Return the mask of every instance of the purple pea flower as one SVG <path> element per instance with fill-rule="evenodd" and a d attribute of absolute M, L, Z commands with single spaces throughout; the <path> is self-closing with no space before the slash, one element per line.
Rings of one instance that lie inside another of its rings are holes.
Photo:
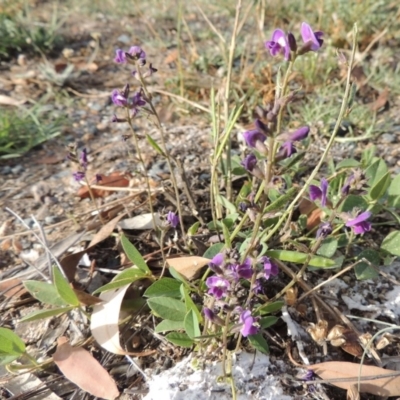
<path fill-rule="evenodd" d="M 299 53 L 303 54 L 308 51 L 316 51 L 320 49 L 323 43 L 322 36 L 323 36 L 323 32 L 319 31 L 314 32 L 311 27 L 307 23 L 303 22 L 301 28 L 301 34 L 304 44 L 304 45 Z"/>
<path fill-rule="evenodd" d="M 291 157 L 293 154 L 297 153 L 297 150 L 293 144 L 293 142 L 291 141 L 287 141 L 283 143 L 279 150 L 279 152 L 277 155 L 277 159 L 279 160 Z"/>
<path fill-rule="evenodd" d="M 81 171 L 77 171 L 72 174 L 75 181 L 78 182 L 82 181 L 85 177 L 85 172 Z"/>
<path fill-rule="evenodd" d="M 308 126 L 302 126 L 304 127 L 299 128 L 294 132 L 290 134 L 288 139 L 293 142 L 294 141 L 300 141 L 304 139 L 308 136 L 310 129 L 310 127 Z"/>
<path fill-rule="evenodd" d="M 219 253 L 215 255 L 208 264 L 210 269 L 214 272 L 218 274 L 223 274 L 222 267 L 224 263 L 224 255 L 221 253 Z"/>
<path fill-rule="evenodd" d="M 286 61 L 290 61 L 290 48 L 288 40 L 283 30 L 277 28 L 273 33 L 270 41 L 265 41 L 265 47 L 270 51 L 270 55 L 274 57 L 280 53 L 283 54 Z"/>
<path fill-rule="evenodd" d="M 215 313 L 211 309 L 204 307 L 203 310 L 205 316 L 208 320 L 213 321 L 215 317 Z"/>
<path fill-rule="evenodd" d="M 251 279 L 253 273 L 252 266 L 252 261 L 250 258 L 246 258 L 242 264 L 230 264 L 229 269 L 234 279 L 237 281 L 242 278 L 243 279 Z"/>
<path fill-rule="evenodd" d="M 263 143 L 266 139 L 266 135 L 265 135 L 261 132 L 258 130 L 251 130 L 243 133 L 243 136 L 245 140 L 247 145 L 252 148 L 256 148 L 257 146 L 257 142 L 259 142 Z"/>
<path fill-rule="evenodd" d="M 143 60 L 145 64 L 146 54 L 140 46 L 133 46 L 129 49 L 128 53 L 132 58 L 138 60 Z"/>
<path fill-rule="evenodd" d="M 329 222 L 325 222 L 323 223 L 322 223 L 317 231 L 316 236 L 317 239 L 323 237 L 321 238 L 325 238 L 332 233 L 332 226 Z"/>
<path fill-rule="evenodd" d="M 169 211 L 167 215 L 167 221 L 171 227 L 176 228 L 178 226 L 179 222 L 179 217 L 174 212 L 170 211 Z"/>
<path fill-rule="evenodd" d="M 86 148 L 83 148 L 81 153 L 79 161 L 81 166 L 86 170 L 88 165 L 87 151 Z"/>
<path fill-rule="evenodd" d="M 279 270 L 278 266 L 274 263 L 273 263 L 269 257 L 266 256 L 262 256 L 260 260 L 263 265 L 264 269 L 264 275 L 265 279 L 269 279 L 271 275 L 274 276 L 278 275 L 279 271 Z"/>
<path fill-rule="evenodd" d="M 249 172 L 252 172 L 254 168 L 255 168 L 257 163 L 257 159 L 255 155 L 252 153 L 251 153 L 245 157 L 243 161 L 241 161 L 241 165 Z"/>
<path fill-rule="evenodd" d="M 128 105 L 128 100 L 124 93 L 121 91 L 117 89 L 112 90 L 111 99 L 114 105 L 121 107 L 127 107 Z"/>
<path fill-rule="evenodd" d="M 372 213 L 368 211 L 359 214 L 356 218 L 348 220 L 346 224 L 347 227 L 352 227 L 353 229 L 354 234 L 362 234 L 366 232 L 371 230 L 371 223 L 367 220 L 371 217 Z"/>
<path fill-rule="evenodd" d="M 322 178 L 320 187 L 314 185 L 310 185 L 309 190 L 310 199 L 311 201 L 315 201 L 316 199 L 320 199 L 322 207 L 325 207 L 327 202 L 327 192 L 329 184 L 327 180 L 324 178 Z"/>
<path fill-rule="evenodd" d="M 124 51 L 120 49 L 117 49 L 116 51 L 116 55 L 114 59 L 115 62 L 119 64 L 127 63 L 126 62 L 126 55 Z"/>
<path fill-rule="evenodd" d="M 208 278 L 207 277 L 206 284 L 209 289 L 208 293 L 212 295 L 218 300 L 225 296 L 229 288 L 230 288 L 230 284 L 228 280 L 217 276 L 213 276 Z"/>
<path fill-rule="evenodd" d="M 354 182 L 355 180 L 355 176 L 353 172 L 347 179 L 341 190 L 342 194 L 344 195 L 348 195 L 350 191 L 351 186 Z"/>
<path fill-rule="evenodd" d="M 252 335 L 257 334 L 260 328 L 256 325 L 257 319 L 252 316 L 250 310 L 244 310 L 240 315 L 240 323 L 243 324 L 243 325 L 240 332 L 245 337 Z"/>

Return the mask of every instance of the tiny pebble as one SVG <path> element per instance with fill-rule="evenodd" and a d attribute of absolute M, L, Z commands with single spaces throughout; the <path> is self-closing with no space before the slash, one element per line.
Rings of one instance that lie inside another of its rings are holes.
<path fill-rule="evenodd" d="M 23 172 L 24 168 L 21 164 L 20 164 L 16 165 L 16 166 L 12 168 L 12 173 L 16 175 L 17 175 Z"/>
<path fill-rule="evenodd" d="M 12 168 L 9 166 L 4 166 L 2 169 L 2 170 L 1 174 L 3 175 L 7 175 L 11 173 L 12 172 Z"/>
<path fill-rule="evenodd" d="M 395 137 L 394 135 L 389 133 L 384 133 L 386 134 L 382 134 L 380 137 L 382 141 L 382 142 L 387 143 L 393 143 L 395 141 Z"/>
<path fill-rule="evenodd" d="M 46 225 L 52 225 L 56 223 L 57 221 L 57 217 L 55 216 L 48 216 L 46 217 L 45 217 L 44 221 Z"/>
<path fill-rule="evenodd" d="M 130 44 L 131 42 L 131 40 L 129 36 L 125 34 L 123 34 L 119 36 L 117 40 L 122 43 L 126 44 Z"/>

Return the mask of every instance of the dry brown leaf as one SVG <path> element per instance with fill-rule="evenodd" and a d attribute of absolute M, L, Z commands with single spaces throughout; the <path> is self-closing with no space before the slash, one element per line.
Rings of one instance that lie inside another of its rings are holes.
<path fill-rule="evenodd" d="M 321 378 L 328 381 L 332 380 L 330 383 L 345 390 L 349 390 L 353 384 L 358 385 L 360 375 L 360 392 L 372 394 L 379 396 L 400 396 L 400 375 L 399 371 L 395 371 L 373 366 L 363 365 L 347 362 L 326 362 L 324 363 L 309 366 L 306 368 L 311 370 Z M 375 378 L 383 375 L 383 377 L 377 379 Z"/>
<path fill-rule="evenodd" d="M 125 219 L 119 222 L 118 226 L 122 229 L 137 230 L 146 230 L 154 228 L 153 223 L 153 218 L 152 213 L 147 213 L 130 218 Z M 162 227 L 162 221 L 159 213 L 154 213 L 154 221 L 157 227 Z"/>
<path fill-rule="evenodd" d="M 189 280 L 194 279 L 200 274 L 202 268 L 210 263 L 210 259 L 197 256 L 190 256 L 187 257 L 170 258 L 166 260 L 169 267 L 172 267 L 182 275 Z"/>
<path fill-rule="evenodd" d="M 354 385 L 351 385 L 347 392 L 347 395 L 346 400 L 360 400 L 360 393 L 359 393 L 357 385 L 353 384 Z"/>
<path fill-rule="evenodd" d="M 4 95 L 0 95 L 0 104 L 3 105 L 14 106 L 18 106 L 24 104 L 26 101 L 26 99 L 20 100 L 16 100 L 15 98 L 8 96 Z"/>
<path fill-rule="evenodd" d="M 73 289 L 78 299 L 81 304 L 87 306 L 91 306 L 97 304 L 102 303 L 102 300 L 95 296 L 90 295 L 90 294 L 75 288 Z"/>
<path fill-rule="evenodd" d="M 80 347 L 72 347 L 66 337 L 60 337 L 58 341 L 57 349 L 53 356 L 54 361 L 66 378 L 91 395 L 106 399 L 114 399 L 119 396 L 119 391 L 114 381 L 107 371 L 102 366 L 88 351 Z"/>
<path fill-rule="evenodd" d="M 0 291 L 5 297 L 10 298 L 15 296 L 16 298 L 20 297 L 27 292 L 20 279 L 16 277 L 12 277 L 14 278 L 10 278 L 0 281 Z"/>
<path fill-rule="evenodd" d="M 369 104 L 369 106 L 371 110 L 376 112 L 384 108 L 388 104 L 389 98 L 389 89 L 387 86 L 379 95 L 376 100 Z"/>
<path fill-rule="evenodd" d="M 102 292 L 99 297 L 104 303 L 93 306 L 93 312 L 91 318 L 91 333 L 100 346 L 112 353 L 122 355 L 129 354 L 120 346 L 119 333 L 119 317 L 122 301 L 130 284 L 129 284 L 122 287 L 104 292 Z"/>
<path fill-rule="evenodd" d="M 92 179 L 91 184 L 98 186 L 113 187 L 129 187 L 129 176 L 122 172 L 116 171 L 108 175 L 99 174 L 97 178 L 101 178 L 100 182 L 96 184 L 96 178 Z M 103 198 L 114 193 L 112 190 L 104 190 L 96 188 L 91 188 L 94 198 Z M 89 190 L 87 186 L 83 186 L 79 188 L 77 195 L 82 199 L 90 198 L 90 194 Z"/>

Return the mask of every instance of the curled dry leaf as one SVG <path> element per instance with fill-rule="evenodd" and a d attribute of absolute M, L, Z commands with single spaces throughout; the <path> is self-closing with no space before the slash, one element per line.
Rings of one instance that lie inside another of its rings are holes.
<path fill-rule="evenodd" d="M 167 259 L 167 266 L 172 267 L 187 279 L 189 280 L 194 279 L 198 276 L 202 268 L 206 266 L 210 261 L 210 259 L 197 256 L 188 256 L 190 257 L 185 257 L 171 258 Z"/>
<path fill-rule="evenodd" d="M 123 298 L 130 284 L 129 284 L 122 287 L 104 292 L 102 292 L 99 297 L 104 303 L 93 306 L 93 311 L 91 319 L 91 333 L 101 347 L 114 354 L 124 355 L 128 353 L 121 347 L 119 337 L 119 314 Z"/>
<path fill-rule="evenodd" d="M 102 366 L 88 351 L 80 347 L 72 347 L 66 337 L 60 337 L 58 341 L 57 349 L 53 356 L 54 361 L 65 377 L 83 390 L 94 396 L 106 399 L 114 399 L 119 396 L 119 391 L 114 381 L 107 371 Z"/>
<path fill-rule="evenodd" d="M 352 385 L 357 384 L 360 379 L 360 393 L 366 393 L 373 394 L 377 396 L 400 396 L 400 372 L 386 369 L 374 366 L 363 365 L 347 362 L 326 362 L 309 366 L 306 368 L 311 370 L 320 377 L 333 385 L 346 390 L 351 390 Z"/>
<path fill-rule="evenodd" d="M 151 213 L 148 213 L 140 215 L 131 218 L 125 219 L 119 222 L 118 226 L 123 229 L 134 230 L 144 230 L 153 229 L 153 218 Z M 154 213 L 154 220 L 157 227 L 162 227 L 162 221 L 159 213 Z"/>
<path fill-rule="evenodd" d="M 130 180 L 130 176 L 122 172 L 115 171 L 109 175 L 100 174 L 97 176 L 101 178 L 100 183 L 96 183 L 96 178 L 92 179 L 90 183 L 96 187 L 91 189 L 94 197 L 97 198 L 103 198 L 113 193 L 113 190 L 100 189 L 99 186 L 110 187 L 128 187 Z M 90 194 L 89 190 L 87 186 L 83 186 L 79 188 L 77 195 L 82 199 L 90 198 Z"/>

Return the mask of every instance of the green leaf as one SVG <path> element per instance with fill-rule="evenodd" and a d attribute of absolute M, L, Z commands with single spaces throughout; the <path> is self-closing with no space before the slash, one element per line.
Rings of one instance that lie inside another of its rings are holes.
<path fill-rule="evenodd" d="M 269 354 L 269 347 L 267 342 L 261 333 L 257 333 L 257 334 L 249 336 L 248 335 L 248 339 L 252 346 L 257 350 L 265 354 Z"/>
<path fill-rule="evenodd" d="M 194 236 L 198 231 L 199 226 L 200 228 L 200 222 L 199 221 L 195 222 L 190 228 L 189 226 L 188 232 L 188 236 Z"/>
<path fill-rule="evenodd" d="M 11 330 L 6 328 L 0 328 L 0 356 L 19 356 L 25 353 L 26 349 L 25 344 L 20 337 Z"/>
<path fill-rule="evenodd" d="M 343 160 L 337 164 L 336 169 L 337 170 L 344 168 L 355 168 L 359 166 L 360 164 L 360 162 L 354 159 L 345 159 Z"/>
<path fill-rule="evenodd" d="M 28 322 L 37 320 L 44 319 L 54 316 L 60 315 L 70 311 L 74 309 L 76 307 L 72 306 L 68 306 L 70 307 L 64 307 L 46 310 L 39 310 L 31 313 L 27 315 L 20 319 L 20 322 Z"/>
<path fill-rule="evenodd" d="M 308 257 L 308 255 L 304 253 L 296 252 L 298 251 L 278 250 L 268 250 L 266 253 L 267 256 L 283 261 L 304 264 Z M 331 267 L 335 265 L 334 261 L 330 259 L 318 256 L 312 256 L 308 265 L 321 268 Z"/>
<path fill-rule="evenodd" d="M 267 303 L 263 305 L 257 309 L 257 315 L 262 315 L 269 314 L 275 312 L 280 311 L 284 304 L 284 302 L 282 301 L 278 301 L 271 303 Z"/>
<path fill-rule="evenodd" d="M 370 197 L 374 200 L 378 200 L 384 196 L 389 186 L 391 181 L 391 177 L 389 172 L 386 173 L 386 174 L 382 176 L 382 178 L 375 183 L 374 184 L 371 188 L 369 192 Z"/>
<path fill-rule="evenodd" d="M 230 234 L 229 229 L 224 222 L 223 220 L 222 227 L 225 243 L 226 248 L 230 248 L 231 246 Z"/>
<path fill-rule="evenodd" d="M 186 309 L 187 311 L 191 310 L 195 312 L 197 316 L 197 318 L 200 323 L 203 322 L 203 319 L 200 312 L 198 308 L 190 296 L 190 294 L 188 288 L 182 285 L 180 289 L 181 289 L 181 294 L 182 292 L 185 302 Z"/>
<path fill-rule="evenodd" d="M 42 303 L 57 306 L 66 306 L 67 304 L 59 295 L 55 286 L 49 283 L 32 280 L 28 280 L 22 283 L 24 286 L 33 297 L 38 300 Z"/>
<path fill-rule="evenodd" d="M 164 157 L 165 157 L 165 155 L 163 151 L 160 147 L 154 140 L 150 135 L 146 134 L 146 138 L 149 143 L 154 150 L 159 154 Z"/>
<path fill-rule="evenodd" d="M 182 321 L 162 320 L 155 328 L 155 332 L 157 333 L 171 331 L 182 330 L 184 329 L 184 325 L 183 321 Z"/>
<path fill-rule="evenodd" d="M 317 251 L 317 254 L 328 258 L 333 257 L 336 251 L 338 246 L 338 242 L 336 238 L 332 237 L 327 237 L 329 238 L 324 239 L 321 244 Z"/>
<path fill-rule="evenodd" d="M 201 334 L 199 325 L 199 321 L 197 315 L 195 311 L 191 309 L 192 310 L 189 310 L 185 317 L 184 324 L 185 330 L 190 339 L 194 339 L 200 336 Z"/>
<path fill-rule="evenodd" d="M 121 242 L 123 249 L 127 256 L 130 261 L 139 269 L 147 275 L 151 275 L 151 271 L 148 267 L 145 261 L 139 252 L 136 248 L 129 240 L 125 235 L 121 235 Z"/>
<path fill-rule="evenodd" d="M 168 270 L 169 270 L 169 272 L 172 276 L 174 278 L 178 281 L 182 283 L 187 287 L 189 287 L 190 286 L 188 282 L 185 277 L 182 276 L 174 267 L 170 266 Z"/>
<path fill-rule="evenodd" d="M 400 175 L 396 175 L 392 180 L 388 190 L 389 199 L 388 200 L 390 205 L 393 207 L 399 208 L 400 206 Z"/>
<path fill-rule="evenodd" d="M 368 207 L 368 205 L 364 198 L 360 196 L 353 195 L 349 195 L 344 201 L 341 207 L 340 206 L 340 211 L 345 212 L 351 212 L 356 207 L 360 209 L 361 210 L 366 210 Z"/>
<path fill-rule="evenodd" d="M 355 273 L 358 280 L 375 279 L 379 276 L 378 272 L 373 268 L 366 262 L 359 262 L 355 267 Z M 379 267 L 380 263 L 380 256 L 378 252 L 374 250 L 370 249 L 366 249 L 358 255 L 357 260 L 365 259 L 369 261 L 373 266 Z"/>
<path fill-rule="evenodd" d="M 285 194 L 278 197 L 275 201 L 270 204 L 264 209 L 264 213 L 266 213 L 274 211 L 279 210 L 289 201 L 294 197 L 297 192 L 297 188 L 293 187 L 291 187 Z"/>
<path fill-rule="evenodd" d="M 156 315 L 164 319 L 176 321 L 184 321 L 186 314 L 186 309 L 185 304 L 181 301 L 172 298 L 166 297 L 157 297 L 146 300 L 150 308 L 154 313 Z"/>
<path fill-rule="evenodd" d="M 185 333 L 175 332 L 171 332 L 165 336 L 166 339 L 172 343 L 181 347 L 191 348 L 194 343 L 194 341 Z"/>
<path fill-rule="evenodd" d="M 4 356 L 0 354 L 0 365 L 7 365 L 9 364 L 20 357 L 20 355 L 8 355 L 10 356 L 4 355 Z"/>
<path fill-rule="evenodd" d="M 272 316 L 268 316 L 260 319 L 259 323 L 261 327 L 265 329 L 268 328 L 276 323 L 279 319 L 278 317 Z"/>
<path fill-rule="evenodd" d="M 123 271 L 119 274 L 109 283 L 95 290 L 92 294 L 95 294 L 109 290 L 119 288 L 134 282 L 135 281 L 147 277 L 147 275 L 143 273 L 140 269 L 133 267 L 127 269 Z"/>
<path fill-rule="evenodd" d="M 161 296 L 177 298 L 179 299 L 181 297 L 180 290 L 181 283 L 175 279 L 164 277 L 155 282 L 145 291 L 144 296 L 149 298 L 154 297 L 159 297 Z"/>
<path fill-rule="evenodd" d="M 381 249 L 386 251 L 391 254 L 396 256 L 400 256 L 400 231 L 395 230 L 397 231 L 393 231 L 386 236 L 381 245 Z"/>
<path fill-rule="evenodd" d="M 77 307 L 81 304 L 80 303 L 75 293 L 61 273 L 58 267 L 54 266 L 53 269 L 53 274 L 54 284 L 59 295 L 67 304 Z"/>
<path fill-rule="evenodd" d="M 368 179 L 368 185 L 371 187 L 375 186 L 382 178 L 383 176 L 387 174 L 388 170 L 388 168 L 385 162 L 382 158 L 375 158 L 370 166 L 366 169 L 365 174 Z"/>
<path fill-rule="evenodd" d="M 222 251 L 225 246 L 224 243 L 217 243 L 215 244 L 214 244 L 207 249 L 203 255 L 204 258 L 208 258 L 211 259 L 216 255 Z"/>
<path fill-rule="evenodd" d="M 236 213 L 237 211 L 236 206 L 227 200 L 224 196 L 220 195 L 217 195 L 216 198 L 217 202 L 220 204 L 232 214 Z"/>

